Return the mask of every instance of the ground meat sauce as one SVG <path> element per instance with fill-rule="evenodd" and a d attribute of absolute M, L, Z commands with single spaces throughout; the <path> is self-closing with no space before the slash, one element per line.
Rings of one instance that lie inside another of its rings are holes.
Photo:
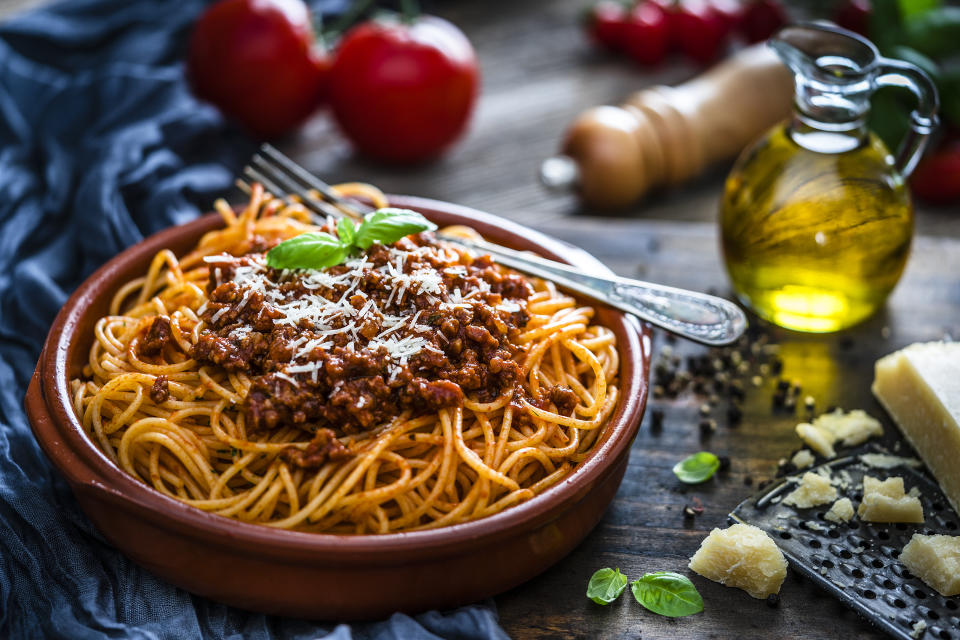
<path fill-rule="evenodd" d="M 335 433 L 329 429 L 323 428 L 317 430 L 312 440 L 306 449 L 302 450 L 292 447 L 286 449 L 280 454 L 283 459 L 297 466 L 306 468 L 322 466 L 327 460 L 338 460 L 347 458 L 351 456 L 350 450 L 338 440 Z"/>
<path fill-rule="evenodd" d="M 161 353 L 165 345 L 172 338 L 172 332 L 169 318 L 165 316 L 157 316 L 151 324 L 139 346 L 139 353 L 144 356 L 152 357 Z"/>
<path fill-rule="evenodd" d="M 162 374 L 157 376 L 153 384 L 149 393 L 149 396 L 153 402 L 159 405 L 165 402 L 169 397 L 169 386 L 167 376 Z"/>
<path fill-rule="evenodd" d="M 248 429 L 255 431 L 290 425 L 316 432 L 309 449 L 289 452 L 286 459 L 300 466 L 314 466 L 343 455 L 336 437 L 368 430 L 388 422 L 406 410 L 415 416 L 462 404 L 465 393 L 478 402 L 492 401 L 511 388 L 519 388 L 524 350 L 515 340 L 529 319 L 526 303 L 533 290 L 524 277 L 499 270 L 488 256 L 476 258 L 449 245 L 437 243 L 432 233 L 421 233 L 387 247 L 377 244 L 345 264 L 322 270 L 277 270 L 266 267 L 264 254 L 209 256 L 208 301 L 199 312 L 205 324 L 191 355 L 200 362 L 218 365 L 230 372 L 243 372 L 254 380 L 243 406 Z M 547 390 L 544 398 L 569 412 L 577 400 L 572 390 Z"/>
<path fill-rule="evenodd" d="M 575 392 L 569 387 L 564 385 L 554 385 L 549 392 L 549 397 L 551 401 L 562 415 L 570 416 L 578 403 L 579 399 Z"/>

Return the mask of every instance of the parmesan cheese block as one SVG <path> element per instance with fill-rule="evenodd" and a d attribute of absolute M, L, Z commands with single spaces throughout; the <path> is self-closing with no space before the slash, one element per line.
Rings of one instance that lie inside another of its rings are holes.
<path fill-rule="evenodd" d="M 848 521 L 853 517 L 855 512 L 852 503 L 849 498 L 844 497 L 839 499 L 833 504 L 828 512 L 824 516 L 825 519 L 839 524 Z"/>
<path fill-rule="evenodd" d="M 689 562 L 689 568 L 702 576 L 725 585 L 742 589 L 754 598 L 763 599 L 778 592 L 786 576 L 787 563 L 782 553 L 773 540 L 762 530 L 752 525 L 737 523 L 726 529 L 713 528 Z"/>
<path fill-rule="evenodd" d="M 876 363 L 873 393 L 884 406 L 936 478 L 953 508 L 960 514 L 960 464 L 956 463 L 960 455 L 960 343 L 918 343 L 884 357 Z"/>
<path fill-rule="evenodd" d="M 837 490 L 831 484 L 829 478 L 816 473 L 808 472 L 803 475 L 797 489 L 788 494 L 783 500 L 783 504 L 795 506 L 799 508 L 809 508 L 830 502 L 837 498 Z"/>
<path fill-rule="evenodd" d="M 854 410 L 845 414 L 840 408 L 830 413 L 823 414 L 815 419 L 812 423 L 801 423 L 796 426 L 796 433 L 807 445 L 826 458 L 832 458 L 836 456 L 834 446 L 837 442 L 845 446 L 853 446 L 863 443 L 870 437 L 882 435 L 883 431 L 881 424 L 875 419 L 862 410 Z"/>
<path fill-rule="evenodd" d="M 891 477 L 882 481 L 870 476 L 864 476 L 863 482 L 864 492 L 863 500 L 859 506 L 857 513 L 865 521 L 891 523 L 897 522 L 912 523 L 924 523 L 922 506 L 918 498 L 905 493 L 903 478 L 899 477 Z"/>
<path fill-rule="evenodd" d="M 899 559 L 913 574 L 944 596 L 960 595 L 960 536 L 914 534 L 900 554 Z"/>

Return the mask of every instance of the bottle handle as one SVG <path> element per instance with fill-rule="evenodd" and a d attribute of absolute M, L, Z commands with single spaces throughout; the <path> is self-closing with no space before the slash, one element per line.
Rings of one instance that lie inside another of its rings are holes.
<path fill-rule="evenodd" d="M 896 167 L 903 177 L 908 177 L 913 171 L 921 157 L 931 135 L 938 125 L 939 120 L 937 115 L 939 103 L 936 86 L 925 72 L 915 65 L 898 60 L 880 57 L 877 62 L 880 72 L 875 81 L 876 87 L 898 87 L 907 89 L 912 92 L 917 99 L 917 105 L 910 115 L 910 127 L 901 143 L 896 155 Z"/>

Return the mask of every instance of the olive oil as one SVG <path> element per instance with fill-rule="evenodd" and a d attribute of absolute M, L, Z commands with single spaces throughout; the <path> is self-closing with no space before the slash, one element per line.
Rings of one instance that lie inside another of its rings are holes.
<path fill-rule="evenodd" d="M 742 156 L 727 180 L 721 214 L 722 245 L 728 271 L 735 290 L 744 302 L 764 318 L 784 327 L 811 332 L 829 332 L 846 328 L 870 316 L 883 302 L 899 280 L 909 253 L 913 228 L 913 213 L 909 193 L 889 151 L 876 135 L 868 134 L 854 148 L 838 152 L 831 148 L 849 143 L 849 137 L 830 133 L 806 133 L 819 138 L 802 146 L 788 125 L 781 125 Z"/>
<path fill-rule="evenodd" d="M 909 254 L 913 230 L 913 211 L 905 179 L 915 166 L 937 121 L 938 102 L 935 85 L 917 66 L 882 57 L 872 43 L 851 32 L 827 25 L 801 24 L 785 27 L 767 42 L 794 73 L 794 115 L 742 153 L 727 180 L 721 208 L 720 223 L 725 263 L 734 289 L 741 300 L 761 316 L 781 326 L 806 332 L 833 332 L 863 321 L 881 306 L 901 276 Z M 871 96 L 879 88 L 893 85 L 910 89 L 918 103 L 910 118 L 911 126 L 894 157 L 881 140 L 866 128 Z"/>

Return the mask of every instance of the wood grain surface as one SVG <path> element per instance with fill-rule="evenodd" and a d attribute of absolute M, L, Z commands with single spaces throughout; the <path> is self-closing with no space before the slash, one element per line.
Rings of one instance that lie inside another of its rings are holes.
<path fill-rule="evenodd" d="M 616 102 L 632 91 L 654 84 L 682 82 L 698 69 L 678 58 L 651 72 L 590 48 L 578 28 L 579 0 L 529 0 L 519 2 L 473 0 L 433 4 L 431 9 L 461 25 L 476 46 L 484 74 L 483 94 L 469 134 L 451 153 L 436 163 L 401 169 L 380 166 L 354 156 L 326 116 L 316 118 L 284 147 L 310 168 L 330 180 L 364 179 L 389 190 L 455 201 L 520 221 L 589 250 L 620 274 L 694 289 L 726 291 L 728 286 L 719 256 L 714 220 L 727 166 L 717 167 L 680 189 L 656 194 L 628 210 L 604 214 L 581 210 L 572 194 L 549 193 L 536 182 L 539 161 L 555 152 L 565 127 L 586 107 Z M 685 619 L 667 619 L 644 611 L 627 592 L 609 608 L 595 605 L 584 596 L 588 578 L 598 568 L 617 565 L 633 579 L 648 571 L 669 570 L 690 574 L 686 562 L 710 528 L 725 525 L 727 513 L 775 473 L 777 461 L 800 447 L 792 429 L 801 415 L 771 414 L 772 377 L 749 391 L 742 425 L 728 430 L 723 412 L 718 410 L 719 430 L 707 440 L 700 437 L 698 408 L 705 398 L 687 395 L 672 401 L 653 401 L 633 448 L 629 469 L 615 501 L 599 527 L 569 557 L 538 578 L 496 598 L 502 624 L 512 638 L 717 638 L 770 639 L 879 638 L 884 636 L 812 584 L 789 574 L 778 609 L 694 575 L 706 603 L 705 613 Z M 821 410 L 830 405 L 866 409 L 877 417 L 884 414 L 869 393 L 874 359 L 911 342 L 938 338 L 960 329 L 960 242 L 920 237 L 906 275 L 885 311 L 854 330 L 830 336 L 808 336 L 777 330 L 770 333 L 781 346 L 785 377 L 800 379 Z M 676 461 L 703 448 L 731 457 L 731 469 L 702 486 L 685 489 L 670 472 Z M 918 207 L 917 226 L 919 234 L 960 237 L 959 211 Z M 704 513 L 691 522 L 681 512 L 696 497 L 704 503 Z M 652 408 L 665 412 L 661 430 L 651 430 Z M 678 343 L 671 346 L 681 354 L 702 353 L 702 348 Z"/>
<path fill-rule="evenodd" d="M 582 210 L 573 195 L 547 192 L 535 179 L 540 161 L 556 151 L 565 128 L 585 107 L 618 101 L 632 91 L 655 84 L 680 82 L 696 74 L 698 68 L 677 57 L 655 70 L 641 70 L 622 59 L 596 51 L 585 40 L 577 23 L 582 0 L 470 0 L 432 3 L 431 10 L 461 25 L 476 46 L 484 74 L 483 94 L 467 137 L 437 163 L 400 169 L 381 166 L 354 156 L 328 117 L 320 115 L 282 146 L 308 167 L 331 181 L 362 179 L 392 192 L 422 195 L 461 203 L 517 220 L 589 250 L 618 273 L 682 287 L 725 292 L 728 286 L 719 256 L 714 220 L 727 166 L 719 166 L 679 189 L 655 194 L 627 210 L 610 213 Z M 725 525 L 727 513 L 776 472 L 777 461 L 800 446 L 792 431 L 799 417 L 771 413 L 772 377 L 749 391 L 742 425 L 728 430 L 722 411 L 718 411 L 719 430 L 707 440 L 700 437 L 698 409 L 705 399 L 690 394 L 672 401 L 653 400 L 633 448 L 630 465 L 618 495 L 598 529 L 566 559 L 541 576 L 495 599 L 503 626 L 513 638 L 715 638 L 772 639 L 879 638 L 883 636 L 814 585 L 789 574 L 779 608 L 771 608 L 743 593 L 694 576 L 706 603 L 705 613 L 685 619 L 667 619 L 644 611 L 627 592 L 609 608 L 595 605 L 584 596 L 588 577 L 598 568 L 617 565 L 633 579 L 648 571 L 669 570 L 690 574 L 685 564 L 710 528 Z M 821 409 L 833 404 L 884 415 L 869 393 L 873 362 L 878 357 L 913 341 L 935 339 L 960 328 L 960 242 L 920 237 L 906 275 L 884 312 L 851 331 L 831 336 L 808 336 L 777 330 L 771 334 L 781 345 L 785 376 L 800 380 Z M 731 469 L 702 486 L 685 489 L 670 472 L 676 461 L 703 448 L 731 457 Z M 958 210 L 917 207 L 918 234 L 960 238 Z M 683 519 L 682 508 L 700 498 L 705 512 L 691 522 Z M 650 429 L 652 409 L 665 412 L 661 430 Z M 671 346 L 681 354 L 701 353 L 702 348 L 678 343 Z"/>
<path fill-rule="evenodd" d="M 428 3 L 430 10 L 451 20 L 464 30 L 476 47 L 483 76 L 482 94 L 470 128 L 464 139 L 439 161 L 418 166 L 398 168 L 379 165 L 354 155 L 328 115 L 321 113 L 280 145 L 320 175 L 331 181 L 367 180 L 390 192 L 433 197 L 471 206 L 535 226 L 570 217 L 602 213 L 582 210 L 573 194 L 552 193 L 539 184 L 536 173 L 542 160 L 557 152 L 565 128 L 585 109 L 600 104 L 616 104 L 632 92 L 656 84 L 677 84 L 694 76 L 701 69 L 677 54 L 655 69 L 640 68 L 624 58 L 597 50 L 585 39 L 579 17 L 588 0 L 447 0 Z M 633 207 L 604 215 L 630 220 L 715 221 L 723 180 L 730 165 L 720 165 L 682 187 L 653 194 Z M 917 219 L 919 234 L 960 236 L 959 207 L 920 207 Z M 797 15 L 810 2 L 790 4 Z"/>
<path fill-rule="evenodd" d="M 354 156 L 325 113 L 313 118 L 302 131 L 280 142 L 280 147 L 328 181 L 364 180 L 391 192 L 439 198 L 486 210 L 530 225 L 591 251 L 618 273 L 682 287 L 728 291 L 719 255 L 714 221 L 726 167 L 720 166 L 681 188 L 654 195 L 638 205 L 605 217 L 580 209 L 573 195 L 546 192 L 535 179 L 540 161 L 555 152 L 565 127 L 586 107 L 614 102 L 647 85 L 681 82 L 698 72 L 695 66 L 677 57 L 655 70 L 641 70 L 625 60 L 596 51 L 584 40 L 577 19 L 586 0 L 450 0 L 429 3 L 430 10 L 457 23 L 476 45 L 483 73 L 483 93 L 467 137 L 440 161 L 416 167 L 384 167 Z M 778 609 L 700 577 L 693 578 L 707 605 L 702 615 L 670 620 L 644 611 L 627 592 L 609 608 L 595 605 L 584 596 L 588 578 L 598 567 L 617 566 L 633 579 L 648 571 L 671 570 L 690 575 L 686 562 L 710 528 L 724 525 L 727 513 L 775 473 L 777 462 L 800 446 L 792 431 L 801 414 L 771 413 L 772 376 L 756 387 L 749 384 L 742 425 L 729 429 L 722 411 L 717 411 L 718 431 L 706 439 L 700 435 L 698 409 L 705 399 L 688 393 L 674 400 L 651 400 L 619 493 L 601 524 L 571 555 L 543 575 L 495 599 L 503 626 L 513 638 L 673 638 L 768 639 L 881 638 L 881 634 L 810 583 L 788 574 Z M 800 380 L 820 410 L 830 405 L 865 409 L 893 428 L 869 392 L 874 359 L 914 341 L 960 334 L 960 240 L 957 208 L 917 207 L 917 242 L 905 276 L 883 312 L 860 326 L 838 335 L 812 336 L 771 329 L 771 338 L 780 345 L 785 377 Z M 683 487 L 670 472 L 675 461 L 703 448 L 731 457 L 731 469 L 701 486 Z M 43 0 L 0 0 L 1 16 Z M 704 504 L 704 513 L 691 521 L 683 519 L 682 508 L 697 498 Z M 682 355 L 703 353 L 702 347 L 678 343 L 670 346 Z M 651 429 L 652 410 L 664 411 L 663 427 Z M 663 334 L 657 336 L 657 351 L 664 345 Z"/>
<path fill-rule="evenodd" d="M 676 399 L 652 400 L 634 445 L 625 479 L 608 513 L 596 530 L 566 559 L 540 577 L 496 599 L 503 625 L 514 638 L 791 638 L 804 639 L 885 637 L 822 591 L 790 570 L 778 608 L 692 574 L 685 565 L 711 527 L 726 525 L 726 514 L 775 474 L 778 461 L 802 446 L 792 428 L 807 415 L 804 409 L 772 411 L 772 398 L 777 377 L 767 376 L 757 388 L 750 381 L 757 368 L 743 376 L 747 392 L 742 423 L 735 428 L 727 427 L 724 396 L 712 415 L 720 426 L 709 438 L 700 434 L 698 409 L 708 397 L 687 392 Z M 818 414 L 831 405 L 864 409 L 882 420 L 890 436 L 896 430 L 869 391 L 875 359 L 910 343 L 960 335 L 960 241 L 922 237 L 917 239 L 908 269 L 884 311 L 853 330 L 825 336 L 799 334 L 771 327 L 752 317 L 780 347 L 784 378 L 802 382 L 804 395 L 815 397 Z M 587 220 L 553 222 L 548 231 L 593 253 L 619 273 L 672 285 L 728 292 L 725 276 L 716 248 L 716 231 L 712 224 L 608 221 L 598 226 Z M 610 607 L 597 606 L 584 597 L 586 583 L 595 569 L 615 565 L 633 579 L 648 571 L 671 570 L 691 576 L 707 604 L 704 613 L 675 621 L 651 614 L 632 601 L 629 591 Z M 731 469 L 702 485 L 686 487 L 674 478 L 671 467 L 686 455 L 704 449 L 730 457 Z M 704 512 L 693 520 L 683 519 L 682 508 L 697 499 L 703 502 Z M 706 348 L 675 342 L 670 349 L 683 356 L 707 353 Z M 665 413 L 661 429 L 652 428 L 651 416 L 658 409 Z M 666 345 L 661 331 L 655 339 L 655 355 Z"/>

